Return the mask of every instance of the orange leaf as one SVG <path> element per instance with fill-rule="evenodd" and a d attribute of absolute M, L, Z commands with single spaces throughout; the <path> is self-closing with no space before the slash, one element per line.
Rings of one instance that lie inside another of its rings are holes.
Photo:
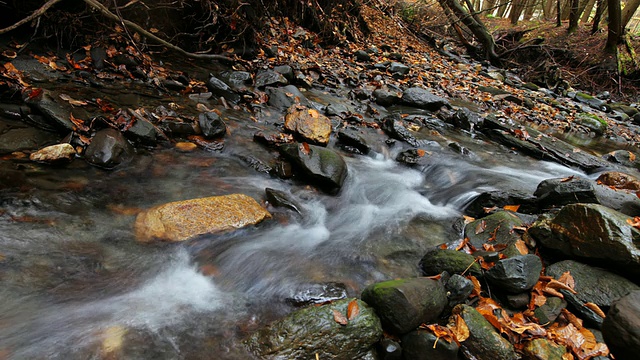
<path fill-rule="evenodd" d="M 335 309 L 333 309 L 334 320 L 339 324 L 342 325 L 346 325 L 348 324 L 348 320 L 342 313 Z"/>
<path fill-rule="evenodd" d="M 600 317 L 605 318 L 606 316 L 606 315 L 600 307 L 596 304 L 591 302 L 588 302 L 584 304 L 584 306 L 590 309 L 600 316 Z"/>
<path fill-rule="evenodd" d="M 453 316 L 453 322 L 448 325 L 449 328 L 454 335 L 457 342 L 464 342 L 469 336 L 469 329 L 464 320 L 458 313 Z"/>
<path fill-rule="evenodd" d="M 520 253 L 520 254 L 525 255 L 529 253 L 529 250 L 525 242 L 521 240 L 517 240 L 515 244 L 515 246 Z"/>
<path fill-rule="evenodd" d="M 347 316 L 348 320 L 353 320 L 359 313 L 359 307 L 356 299 L 354 299 L 348 303 Z"/>
<path fill-rule="evenodd" d="M 520 206 L 521 205 L 506 205 L 502 208 L 507 211 L 517 212 Z"/>
<path fill-rule="evenodd" d="M 636 155 L 634 153 L 630 152 L 629 153 L 629 159 L 631 162 L 635 161 L 636 157 Z"/>
<path fill-rule="evenodd" d="M 566 178 L 561 179 L 561 182 L 568 182 L 574 179 L 574 178 L 573 174 L 572 176 L 570 176 Z"/>
<path fill-rule="evenodd" d="M 419 157 L 423 157 L 426 153 L 425 150 L 419 149 L 417 149 L 417 154 Z"/>
<path fill-rule="evenodd" d="M 304 142 L 300 144 L 300 149 L 303 154 L 308 155 L 309 155 L 310 151 L 310 149 L 309 145 L 305 142 Z"/>
<path fill-rule="evenodd" d="M 43 92 L 42 88 L 36 88 L 29 92 L 28 96 L 29 100 L 31 100 L 41 95 Z"/>

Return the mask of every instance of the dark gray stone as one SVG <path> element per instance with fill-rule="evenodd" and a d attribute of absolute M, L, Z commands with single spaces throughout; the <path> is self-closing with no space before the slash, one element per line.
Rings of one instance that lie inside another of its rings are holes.
<path fill-rule="evenodd" d="M 284 144 L 279 146 L 280 153 L 286 158 L 295 164 L 308 179 L 317 184 L 324 189 L 331 192 L 340 189 L 347 175 L 348 171 L 346 164 L 341 156 L 333 150 L 313 145 L 308 145 L 309 149 L 307 153 L 302 144 L 293 143 L 291 144 Z"/>
<path fill-rule="evenodd" d="M 241 96 L 237 93 L 228 85 L 223 81 L 217 78 L 212 76 L 207 83 L 207 87 L 212 94 L 217 97 L 222 97 L 226 99 L 226 100 L 235 104 L 240 102 Z"/>
<path fill-rule="evenodd" d="M 450 274 L 461 274 L 464 272 L 477 276 L 482 276 L 482 269 L 473 256 L 464 252 L 450 249 L 442 249 L 438 248 L 430 251 L 423 256 L 423 258 L 418 262 L 424 276 L 432 276 L 437 275 L 445 271 Z"/>
<path fill-rule="evenodd" d="M 382 119 L 381 128 L 391 137 L 398 140 L 404 141 L 411 145 L 411 146 L 418 147 L 421 145 L 418 141 L 404 125 L 401 118 L 398 114 L 392 114 Z"/>
<path fill-rule="evenodd" d="M 575 100 L 588 105 L 593 108 L 601 111 L 605 111 L 605 112 L 610 109 L 606 104 L 606 102 L 590 95 L 583 93 L 579 92 L 575 94 Z"/>
<path fill-rule="evenodd" d="M 362 50 L 358 50 L 354 53 L 354 57 L 355 56 L 357 61 L 367 62 L 371 61 L 371 57 L 366 51 Z"/>
<path fill-rule="evenodd" d="M 617 360 L 632 360 L 637 359 L 640 352 L 640 290 L 636 290 L 616 301 L 612 305 L 605 318 L 602 330 L 603 336 L 608 347 Z"/>
<path fill-rule="evenodd" d="M 90 164 L 107 169 L 113 168 L 130 160 L 134 152 L 133 148 L 119 131 L 111 128 L 99 130 L 92 139 L 91 143 L 87 148 L 85 152 L 85 158 Z"/>
<path fill-rule="evenodd" d="M 367 286 L 362 293 L 362 299 L 374 308 L 381 320 L 384 329 L 396 334 L 404 334 L 413 330 L 422 323 L 429 323 L 435 321 L 443 310 L 447 303 L 446 293 L 441 283 L 435 280 L 424 278 L 410 278 L 382 282 Z"/>
<path fill-rule="evenodd" d="M 396 341 L 392 339 L 388 338 L 383 338 L 379 343 L 377 347 L 379 356 L 380 356 L 380 360 L 402 360 L 402 348 L 400 344 Z"/>
<path fill-rule="evenodd" d="M 611 152 L 604 155 L 603 156 L 604 159 L 612 163 L 634 168 L 640 168 L 640 160 L 635 153 L 627 150 L 616 150 Z"/>
<path fill-rule="evenodd" d="M 401 99 L 401 93 L 394 91 L 390 90 L 387 88 L 381 88 L 374 90 L 373 94 L 372 94 L 377 104 L 383 106 L 389 106 L 394 105 L 400 103 Z"/>
<path fill-rule="evenodd" d="M 500 335 L 492 325 L 474 308 L 464 304 L 460 304 L 455 307 L 452 312 L 454 315 L 460 315 L 465 322 L 469 330 L 469 336 L 461 345 L 468 353 L 473 355 L 478 360 L 515 360 L 519 358 L 512 344 Z"/>
<path fill-rule="evenodd" d="M 447 291 L 447 296 L 449 301 L 448 304 L 451 308 L 458 304 L 465 302 L 469 295 L 473 292 L 474 286 L 472 281 L 461 275 L 457 274 L 453 274 L 447 281 L 445 287 Z"/>
<path fill-rule="evenodd" d="M 520 227 L 524 226 L 524 222 L 519 217 L 508 211 L 498 211 L 492 214 L 476 220 L 466 225 L 464 231 L 465 237 L 469 238 L 470 243 L 478 249 L 482 249 L 484 244 L 501 245 L 511 245 L 521 238 L 517 232 L 513 231 L 514 227 Z"/>
<path fill-rule="evenodd" d="M 149 121 L 140 119 L 136 119 L 133 125 L 125 131 L 124 135 L 128 138 L 135 142 L 141 143 L 145 145 L 155 145 L 157 142 L 158 130 Z"/>
<path fill-rule="evenodd" d="M 403 359 L 408 360 L 447 360 L 456 359 L 458 354 L 459 348 L 458 344 L 454 341 L 449 342 L 449 341 L 436 337 L 432 332 L 425 330 L 416 330 L 406 334 L 402 337 L 403 353 Z"/>
<path fill-rule="evenodd" d="M 468 131 L 473 131 L 478 125 L 482 123 L 482 118 L 476 113 L 466 108 L 462 108 L 455 111 L 451 116 L 445 120 L 458 128 Z"/>
<path fill-rule="evenodd" d="M 492 285 L 505 291 L 511 293 L 520 293 L 531 289 L 538 281 L 542 267 L 542 263 L 540 259 L 537 255 L 528 254 L 526 255 L 514 256 L 509 258 L 500 260 L 490 269 L 486 272 L 485 277 Z"/>
<path fill-rule="evenodd" d="M 288 85 L 286 86 L 277 88 L 271 87 L 267 87 L 265 90 L 269 98 L 268 101 L 268 105 L 269 105 L 284 111 L 289 108 L 293 105 L 297 103 L 308 107 L 311 105 L 307 98 L 302 94 L 298 88 L 293 85 Z"/>
<path fill-rule="evenodd" d="M 439 96 L 433 94 L 429 91 L 418 87 L 414 87 L 408 89 L 404 91 L 402 98 L 403 103 L 409 106 L 428 110 L 433 111 L 439 110 L 442 106 L 449 106 L 449 101 L 446 99 Z"/>
<path fill-rule="evenodd" d="M 408 165 L 414 165 L 419 163 L 424 157 L 425 153 L 420 151 L 419 149 L 409 149 L 399 153 L 396 158 L 396 161 Z"/>
<path fill-rule="evenodd" d="M 226 124 L 218 114 L 214 112 L 208 112 L 199 114 L 198 122 L 202 135 L 206 138 L 214 138 L 223 136 L 226 134 L 227 130 Z"/>
<path fill-rule="evenodd" d="M 543 180 L 538 186 L 534 194 L 538 199 L 539 204 L 544 207 L 561 206 L 576 203 L 598 203 L 594 187 L 593 182 L 587 179 L 575 177 L 569 178 L 559 178 Z"/>
<path fill-rule="evenodd" d="M 393 75 L 398 75 L 403 76 L 408 74 L 410 70 L 410 69 L 407 65 L 397 62 L 392 62 L 389 67 L 389 72 Z"/>
<path fill-rule="evenodd" d="M 348 321 L 347 325 L 341 325 L 335 319 L 335 312 L 346 317 L 348 305 L 351 299 L 344 299 L 320 306 L 311 306 L 298 310 L 260 330 L 254 333 L 244 342 L 250 351 L 263 359 L 313 359 L 317 356 L 321 359 L 364 359 L 370 356 L 370 351 L 382 336 L 382 329 L 378 318 L 370 307 L 362 301 L 356 300 L 359 310 L 358 315 Z"/>
<path fill-rule="evenodd" d="M 539 324 L 545 326 L 554 322 L 560 314 L 562 310 L 567 307 L 567 302 L 559 297 L 547 297 L 546 302 L 542 306 L 538 307 L 534 310 L 534 314 L 537 319 Z"/>
<path fill-rule="evenodd" d="M 266 198 L 272 206 L 279 207 L 284 207 L 292 210 L 302 215 L 301 210 L 302 208 L 295 200 L 291 199 L 290 195 L 283 191 L 278 190 L 270 188 L 265 188 Z"/>
<path fill-rule="evenodd" d="M 294 72 L 292 67 L 288 65 L 282 65 L 280 66 L 276 66 L 274 67 L 274 71 L 278 73 L 283 75 L 287 80 L 289 82 L 293 82 L 294 78 Z"/>
<path fill-rule="evenodd" d="M 58 142 L 59 138 L 56 134 L 31 127 L 20 127 L 18 128 L 13 128 L 5 132 L 6 131 L 0 131 L 0 154 L 3 154 L 26 150 L 34 150 L 45 146 L 54 144 Z"/>
<path fill-rule="evenodd" d="M 493 191 L 483 192 L 469 203 L 468 203 L 464 209 L 464 213 L 470 216 L 477 218 L 487 215 L 483 208 L 493 208 L 491 207 L 501 208 L 506 205 L 520 205 L 518 212 L 529 214 L 538 213 L 538 208 L 537 199 L 530 195 L 517 190 L 505 191 Z"/>
<path fill-rule="evenodd" d="M 356 149 L 360 153 L 365 155 L 368 154 L 371 149 L 364 137 L 359 134 L 358 130 L 346 129 L 341 129 L 337 134 L 339 142 L 351 148 Z"/>
<path fill-rule="evenodd" d="M 57 94 L 43 88 L 42 94 L 34 98 L 27 98 L 25 102 L 29 107 L 45 116 L 55 128 L 65 133 L 71 132 L 75 129 L 75 125 L 70 121 L 71 105 L 58 99 Z"/>
<path fill-rule="evenodd" d="M 286 85 L 289 83 L 285 77 L 285 76 L 275 71 L 271 70 L 262 70 L 257 73 L 255 80 L 254 86 L 259 89 L 267 86 L 271 86 Z"/>

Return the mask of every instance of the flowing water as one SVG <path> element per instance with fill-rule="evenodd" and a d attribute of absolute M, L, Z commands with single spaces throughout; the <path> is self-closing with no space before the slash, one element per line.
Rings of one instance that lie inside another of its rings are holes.
<path fill-rule="evenodd" d="M 482 191 L 515 189 L 532 192 L 542 179 L 583 174 L 556 164 L 531 160 L 499 146 L 452 130 L 444 135 L 473 151 L 471 156 L 456 154 L 444 144 L 434 144 L 425 165 L 413 168 L 394 162 L 398 150 L 380 147 L 368 156 L 344 154 L 350 172 L 341 193 L 331 197 L 297 181 L 279 179 L 251 169 L 245 161 L 247 153 L 258 157 L 267 150 L 249 140 L 256 124 L 239 116 L 228 121 L 233 135 L 226 139 L 224 152 L 197 151 L 185 154 L 168 148 L 140 154 L 129 164 L 112 171 L 96 169 L 79 160 L 62 169 L 26 162 L 0 162 L 0 170 L 14 180 L 0 188 L 0 359 L 92 359 L 115 358 L 138 359 L 243 359 L 248 357 L 241 345 L 243 336 L 294 309 L 286 300 L 310 284 L 333 282 L 344 283 L 350 296 L 356 296 L 371 282 L 419 274 L 417 263 L 428 248 L 443 244 L 455 244 L 461 237 L 461 208 Z M 136 210 L 172 201 L 241 192 L 261 201 L 266 187 L 282 190 L 301 205 L 301 214 L 268 206 L 274 218 L 257 226 L 227 234 L 207 235 L 185 243 L 145 245 L 136 242 L 132 231 Z"/>

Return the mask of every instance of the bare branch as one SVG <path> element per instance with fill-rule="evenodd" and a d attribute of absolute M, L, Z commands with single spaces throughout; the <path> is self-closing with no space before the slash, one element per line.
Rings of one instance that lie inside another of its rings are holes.
<path fill-rule="evenodd" d="M 13 25 L 2 29 L 0 29 L 0 34 L 3 34 L 13 30 L 24 24 L 29 22 L 41 16 L 51 7 L 62 0 L 48 0 L 43 6 L 36 10 L 29 16 L 19 21 Z"/>

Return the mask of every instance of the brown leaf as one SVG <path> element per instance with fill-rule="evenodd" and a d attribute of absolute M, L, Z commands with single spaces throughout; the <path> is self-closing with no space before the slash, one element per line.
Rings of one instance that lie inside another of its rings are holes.
<path fill-rule="evenodd" d="M 68 95 L 60 93 L 59 96 L 62 100 L 67 101 L 70 105 L 75 106 L 82 106 L 87 105 L 87 102 L 86 101 L 78 100 L 72 98 Z"/>
<path fill-rule="evenodd" d="M 575 289 L 575 281 L 573 277 L 571 276 L 570 271 L 566 271 L 559 277 L 558 281 L 568 286 L 569 288 L 574 289 Z"/>
<path fill-rule="evenodd" d="M 634 162 L 636 158 L 636 155 L 634 153 L 630 152 L 629 153 L 629 161 Z"/>
<path fill-rule="evenodd" d="M 333 309 L 334 320 L 339 324 L 342 325 L 347 325 L 348 323 L 348 319 L 340 312 L 336 309 Z"/>
<path fill-rule="evenodd" d="M 485 220 L 481 220 L 477 225 L 475 229 L 475 234 L 477 235 L 484 232 L 486 228 L 486 224 Z"/>
<path fill-rule="evenodd" d="M 596 313 L 598 315 L 603 318 L 607 317 L 606 316 L 606 315 L 600 307 L 596 304 L 591 302 L 588 302 L 583 305 Z"/>
<path fill-rule="evenodd" d="M 303 154 L 308 155 L 310 154 L 310 149 L 309 145 L 305 142 L 304 142 L 300 144 L 300 150 Z"/>
<path fill-rule="evenodd" d="M 469 336 L 469 329 L 464 320 L 458 313 L 453 316 L 453 322 L 449 324 L 449 328 L 454 335 L 457 342 L 464 342 Z"/>
<path fill-rule="evenodd" d="M 525 255 L 529 253 L 529 250 L 526 244 L 523 240 L 517 240 L 515 244 L 516 249 L 521 253 L 519 254 Z"/>
<path fill-rule="evenodd" d="M 352 320 L 357 316 L 358 316 L 360 310 L 356 299 L 354 299 L 349 302 L 347 312 L 347 316 L 348 320 Z"/>
<path fill-rule="evenodd" d="M 517 212 L 519 209 L 520 205 L 506 205 L 502 208 L 507 211 Z"/>
<path fill-rule="evenodd" d="M 561 182 L 568 182 L 574 179 L 574 176 L 573 175 L 562 179 L 561 178 Z"/>

